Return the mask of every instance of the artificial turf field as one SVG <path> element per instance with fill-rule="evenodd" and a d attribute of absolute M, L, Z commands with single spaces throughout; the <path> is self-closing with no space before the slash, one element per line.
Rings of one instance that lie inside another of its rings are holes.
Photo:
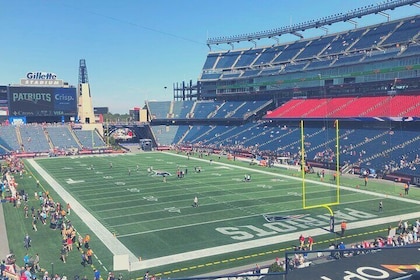
<path fill-rule="evenodd" d="M 332 207 L 335 214 L 337 232 L 340 220 L 347 220 L 350 226 L 344 238 L 328 232 L 329 222 L 329 213 L 326 208 L 302 209 L 302 185 L 299 171 L 251 166 L 245 162 L 228 160 L 224 157 L 188 158 L 182 154 L 155 152 L 148 153 L 100 156 L 69 157 L 40 159 L 36 162 L 133 253 L 144 261 L 184 253 L 190 257 L 186 260 L 156 265 L 147 269 L 122 273 L 129 278 L 139 278 L 148 270 L 164 279 L 191 276 L 249 264 L 251 268 L 257 263 L 284 256 L 284 250 L 290 250 L 296 245 L 300 234 L 306 235 L 311 230 L 324 228 L 323 234 L 315 237 L 315 248 L 324 249 L 332 242 L 338 239 L 350 242 L 386 235 L 386 230 L 390 224 L 395 226 L 399 216 L 418 211 L 419 190 L 413 186 L 407 199 L 401 199 L 402 184 L 392 183 L 371 179 L 366 188 L 361 178 L 340 176 L 340 204 Z M 33 245 L 29 252 L 32 257 L 38 251 L 41 256 L 41 265 L 46 269 L 69 275 L 93 275 L 91 267 L 84 268 L 80 264 L 80 253 L 71 251 L 66 265 L 58 260 L 60 249 L 60 233 L 39 224 L 39 232 L 32 232 L 30 221 L 23 218 L 23 211 L 4 204 L 10 247 L 21 260 L 24 254 L 22 242 L 25 231 L 31 234 Z M 315 174 L 307 175 L 306 185 L 306 206 L 332 203 L 336 201 L 337 191 L 330 172 L 321 183 Z M 94 266 L 104 273 L 112 268 L 112 253 L 75 212 L 68 217 L 81 235 L 88 233 L 92 236 L 91 245 L 95 253 Z M 42 188 L 50 192 L 54 200 L 63 202 L 60 197 L 37 172 L 26 162 L 28 173 L 22 179 L 16 178 L 29 194 L 36 190 L 36 178 L 41 181 Z M 366 227 L 352 229 L 350 224 L 368 220 L 377 220 L 385 217 L 385 222 Z M 153 170 L 172 173 L 164 181 L 162 177 L 147 171 L 151 166 Z M 177 178 L 177 168 L 186 172 L 185 178 Z M 378 212 L 378 204 L 381 199 L 384 205 L 384 212 Z M 194 196 L 199 198 L 199 207 L 192 207 Z M 243 182 L 245 174 L 251 174 L 251 182 Z M 38 205 L 32 195 L 29 204 Z M 296 236 L 290 240 L 282 237 Z M 267 218 L 275 218 L 270 222 Z"/>

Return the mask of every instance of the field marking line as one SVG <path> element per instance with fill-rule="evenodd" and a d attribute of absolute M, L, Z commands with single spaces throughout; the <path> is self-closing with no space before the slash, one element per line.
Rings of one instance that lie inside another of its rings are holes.
<path fill-rule="evenodd" d="M 28 162 L 43 178 L 66 203 L 70 203 L 72 209 L 86 225 L 93 232 L 106 247 L 110 250 L 113 255 L 128 255 L 130 263 L 134 264 L 139 261 L 137 257 L 122 243 L 101 223 L 69 193 L 49 174 L 33 159 L 27 159 Z"/>

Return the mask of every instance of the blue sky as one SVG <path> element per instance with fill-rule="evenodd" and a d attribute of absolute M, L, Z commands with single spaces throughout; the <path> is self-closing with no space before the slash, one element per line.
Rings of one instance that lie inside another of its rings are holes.
<path fill-rule="evenodd" d="M 130 108 L 143 106 L 145 100 L 171 100 L 173 83 L 192 80 L 197 80 L 209 50 L 205 42 L 208 37 L 229 36 L 267 30 L 343 12 L 368 5 L 380 3 L 380 1 L 361 0 L 297 0 L 293 1 L 275 0 L 161 0 L 146 1 L 142 0 L 55 0 L 0 0 L 0 27 L 2 38 L 0 45 L 0 85 L 17 84 L 29 71 L 43 71 L 56 73 L 59 79 L 63 79 L 73 85 L 77 85 L 79 59 L 86 59 L 94 107 L 107 106 L 112 113 L 127 113 Z M 420 9 L 413 6 L 390 11 L 391 19 L 419 14 Z M 372 15 L 358 20 L 359 27 L 387 20 L 379 15 Z M 349 22 L 330 26 L 330 33 L 342 31 L 353 27 Z M 322 29 L 304 32 L 305 38 L 324 34 Z M 298 38 L 290 36 L 281 36 L 281 42 L 286 42 Z M 259 41 L 258 45 L 274 44 L 274 41 Z M 230 49 L 230 46 L 218 46 L 212 50 Z M 253 47 L 248 42 L 237 47 Z"/>

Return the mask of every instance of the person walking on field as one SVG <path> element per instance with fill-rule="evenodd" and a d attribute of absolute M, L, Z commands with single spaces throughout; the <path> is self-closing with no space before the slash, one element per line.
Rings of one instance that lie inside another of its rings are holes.
<path fill-rule="evenodd" d="M 314 241 L 313 237 L 309 236 L 308 237 L 307 242 L 309 250 L 312 251 Z"/>
<path fill-rule="evenodd" d="M 341 237 L 343 237 L 345 233 L 347 226 L 346 220 L 345 222 L 344 219 L 341 223 Z"/>
<path fill-rule="evenodd" d="M 405 195 L 408 195 L 409 190 L 409 186 L 408 183 L 405 183 L 404 186 L 404 191 Z"/>
<path fill-rule="evenodd" d="M 199 197 L 195 196 L 193 202 L 193 207 L 198 207 L 199 206 L 198 203 L 198 198 Z"/>
<path fill-rule="evenodd" d="M 383 203 L 381 200 L 379 203 L 379 212 L 382 212 L 383 210 Z"/>
<path fill-rule="evenodd" d="M 67 215 L 70 215 L 71 213 L 71 208 L 70 203 L 67 203 Z"/>
<path fill-rule="evenodd" d="M 27 233 L 24 238 L 24 246 L 26 250 L 30 249 L 28 248 L 31 247 L 31 239 L 29 235 Z"/>

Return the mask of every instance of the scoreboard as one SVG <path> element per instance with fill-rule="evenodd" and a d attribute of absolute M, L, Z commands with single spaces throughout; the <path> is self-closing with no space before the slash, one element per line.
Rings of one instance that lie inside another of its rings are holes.
<path fill-rule="evenodd" d="M 20 86 L 9 86 L 8 90 L 9 112 L 9 116 L 77 116 L 77 97 L 76 88 L 71 87 L 67 88 L 58 87 Z"/>

